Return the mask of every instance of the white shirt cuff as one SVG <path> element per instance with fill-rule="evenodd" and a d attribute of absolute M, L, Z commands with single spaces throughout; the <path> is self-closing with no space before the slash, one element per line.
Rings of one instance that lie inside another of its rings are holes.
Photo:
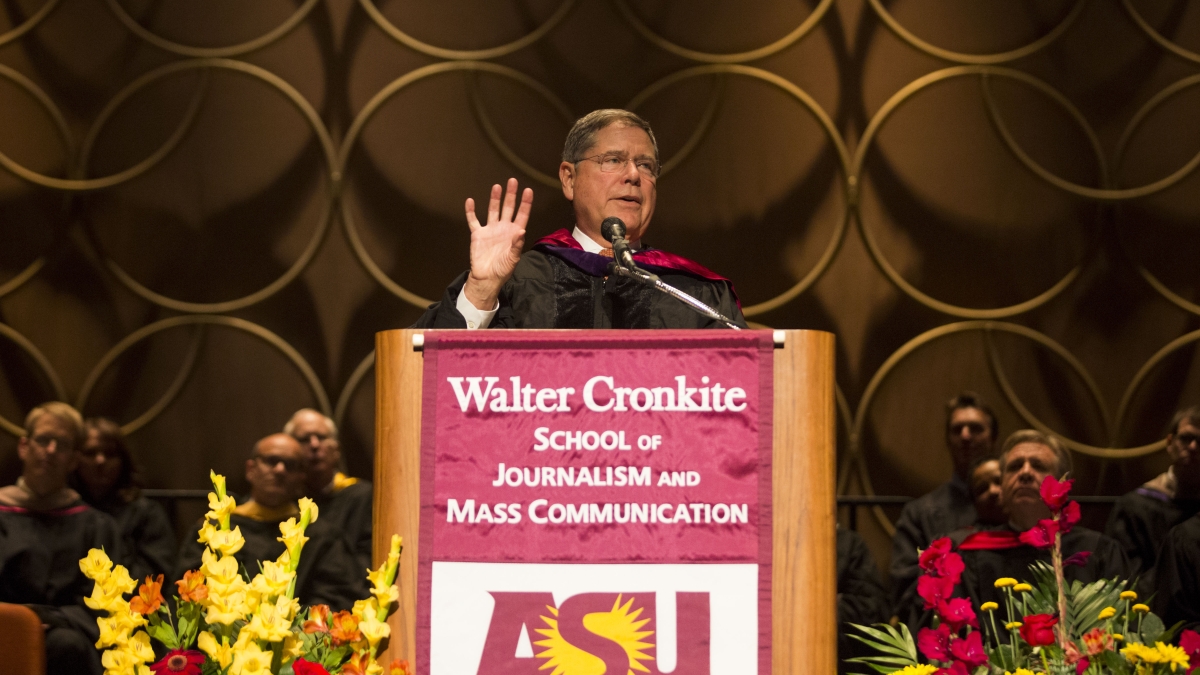
<path fill-rule="evenodd" d="M 477 309 L 466 297 L 464 290 L 460 290 L 456 303 L 456 309 L 465 318 L 468 329 L 482 329 L 487 328 L 499 307 L 498 301 L 493 309 L 489 311 Z"/>

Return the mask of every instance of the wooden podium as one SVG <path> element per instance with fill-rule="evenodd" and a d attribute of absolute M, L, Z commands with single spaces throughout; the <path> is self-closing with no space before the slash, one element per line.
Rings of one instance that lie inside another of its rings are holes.
<path fill-rule="evenodd" d="M 832 674 L 836 672 L 836 562 L 834 336 L 824 331 L 777 331 L 774 370 L 772 669 L 775 674 Z M 420 445 L 423 359 L 413 342 L 420 330 L 391 330 L 376 335 L 376 420 L 374 556 L 376 565 L 386 556 L 391 534 L 400 534 L 405 542 L 397 581 L 401 592 L 399 609 L 389 619 L 392 631 L 389 648 L 379 661 L 385 666 L 396 657 L 415 662 L 420 494 Z"/>

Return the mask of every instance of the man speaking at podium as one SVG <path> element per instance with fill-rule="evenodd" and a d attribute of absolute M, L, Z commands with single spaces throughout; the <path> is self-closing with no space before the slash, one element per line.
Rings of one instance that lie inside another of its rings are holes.
<path fill-rule="evenodd" d="M 648 123 L 632 112 L 603 108 L 578 119 L 566 138 L 559 173 L 563 194 L 574 205 L 575 230 L 561 229 L 536 242 L 531 250 L 521 254 L 534 192 L 526 187 L 517 205 L 518 182 L 511 177 L 503 194 L 499 184 L 492 186 L 486 223 L 479 223 L 473 198 L 465 201 L 466 219 L 471 230 L 470 269 L 452 282 L 440 302 L 432 304 L 414 328 L 722 328 L 722 322 L 696 312 L 682 301 L 627 275 L 610 274 L 614 245 L 601 233 L 611 235 L 615 217 L 622 225 L 636 266 L 704 303 L 743 328 L 746 324 L 730 281 L 688 259 L 640 244 L 655 209 L 657 180 L 661 166 L 657 143 Z"/>

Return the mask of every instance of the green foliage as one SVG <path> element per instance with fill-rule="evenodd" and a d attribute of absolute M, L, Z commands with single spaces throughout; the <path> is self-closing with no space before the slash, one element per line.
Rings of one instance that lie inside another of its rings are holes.
<path fill-rule="evenodd" d="M 899 630 L 887 624 L 877 624 L 876 628 L 855 624 L 849 624 L 854 628 L 864 633 L 867 637 L 851 634 L 850 637 L 861 642 L 883 655 L 852 658 L 847 661 L 854 663 L 861 663 L 884 675 L 918 663 L 917 650 L 910 632 L 905 624 L 900 624 Z"/>

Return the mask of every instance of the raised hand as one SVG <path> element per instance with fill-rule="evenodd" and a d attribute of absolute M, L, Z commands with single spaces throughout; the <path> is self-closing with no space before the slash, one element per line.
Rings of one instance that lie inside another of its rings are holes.
<path fill-rule="evenodd" d="M 515 178 L 509 178 L 501 203 L 501 187 L 498 183 L 492 187 L 488 208 L 486 224 L 481 224 L 476 216 L 474 199 L 468 197 L 465 202 L 465 214 L 471 233 L 470 258 L 470 273 L 464 288 L 465 297 L 478 309 L 491 310 L 495 308 L 501 287 L 512 275 L 522 251 L 526 227 L 533 199 L 533 190 L 524 188 L 518 208 L 516 202 L 518 183 Z"/>

